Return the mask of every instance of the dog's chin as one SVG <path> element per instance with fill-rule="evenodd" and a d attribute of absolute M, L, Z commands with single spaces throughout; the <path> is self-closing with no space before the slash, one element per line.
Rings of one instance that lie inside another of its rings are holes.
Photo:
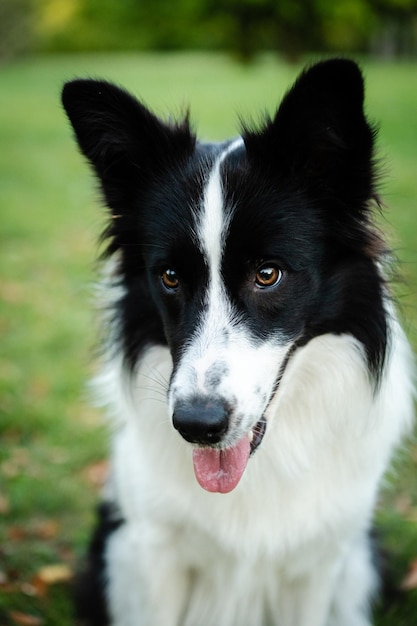
<path fill-rule="evenodd" d="M 260 445 L 264 436 L 266 429 L 266 420 L 263 416 L 252 430 L 239 439 L 235 444 L 225 448 L 213 447 L 203 447 L 195 448 L 193 452 L 193 462 L 195 475 L 198 482 L 202 488 L 209 492 L 224 493 L 229 493 L 238 485 L 245 471 L 249 459 Z"/>

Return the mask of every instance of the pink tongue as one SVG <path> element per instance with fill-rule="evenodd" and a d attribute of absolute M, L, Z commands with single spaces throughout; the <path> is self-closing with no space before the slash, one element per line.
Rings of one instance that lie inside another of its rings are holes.
<path fill-rule="evenodd" d="M 248 439 L 245 435 L 234 447 L 222 450 L 210 448 L 202 448 L 193 450 L 193 457 L 194 469 L 197 480 L 201 487 L 210 492 L 228 493 L 236 487 L 240 480 L 246 467 L 250 453 L 250 444 Z"/>

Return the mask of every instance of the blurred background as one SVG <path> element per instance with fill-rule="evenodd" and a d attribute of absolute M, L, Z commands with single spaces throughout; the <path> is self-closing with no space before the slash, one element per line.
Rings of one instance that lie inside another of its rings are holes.
<path fill-rule="evenodd" d="M 25 51 L 62 52 L 86 51 L 209 50 L 233 52 L 237 58 L 249 62 L 260 50 L 276 51 L 293 61 L 306 52 L 365 52 L 388 58 L 411 56 L 417 52 L 417 4 L 414 0 L 175 0 L 46 0 L 2 0 L 0 7 L 0 57 L 5 59 Z"/>
<path fill-rule="evenodd" d="M 385 208 L 379 219 L 400 265 L 395 292 L 406 332 L 417 350 L 417 0 L 97 0 L 0 0 L 0 626 L 68 626 L 74 623 L 71 607 L 71 581 L 88 539 L 99 494 L 107 469 L 107 432 L 100 413 L 90 401 L 87 382 L 95 370 L 95 342 L 98 324 L 94 293 L 97 274 L 98 238 L 106 220 L 95 181 L 77 150 L 59 101 L 63 82 L 76 76 L 104 77 L 125 86 L 163 117 L 190 106 L 193 125 L 205 139 L 225 139 L 239 131 L 238 116 L 256 120 L 274 110 L 304 64 L 331 55 L 353 56 L 362 66 L 367 84 L 366 105 L 369 118 L 380 126 L 378 145 L 382 176 L 381 193 Z M 377 626 L 417 626 L 417 446 L 414 439 L 399 454 L 385 482 L 376 514 L 377 533 L 389 563 L 389 603 L 377 606 Z"/>
<path fill-rule="evenodd" d="M 22 52 L 34 51 L 49 52 L 153 50 L 218 50 L 232 52 L 239 59 L 249 61 L 261 50 L 275 50 L 292 61 L 305 52 L 367 52 L 387 59 L 415 55 L 417 51 L 417 4 L 414 0 L 251 0 L 114 0 L 2 0 L 0 7 L 0 57 L 9 58 Z"/>

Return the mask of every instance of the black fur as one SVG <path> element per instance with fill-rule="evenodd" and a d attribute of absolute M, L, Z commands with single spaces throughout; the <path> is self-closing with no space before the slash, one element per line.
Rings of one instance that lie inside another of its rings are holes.
<path fill-rule="evenodd" d="M 97 513 L 97 524 L 90 543 L 89 550 L 83 568 L 77 576 L 74 591 L 74 596 L 77 625 L 82 626 L 86 623 L 90 626 L 106 626 L 110 623 L 105 600 L 106 570 L 105 565 L 105 547 L 110 535 L 114 532 L 123 524 L 123 520 L 115 513 L 113 507 L 105 502 L 99 506 Z"/>

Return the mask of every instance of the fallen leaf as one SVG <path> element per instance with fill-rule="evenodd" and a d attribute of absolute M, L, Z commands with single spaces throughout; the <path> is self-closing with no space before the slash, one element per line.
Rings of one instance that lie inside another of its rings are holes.
<path fill-rule="evenodd" d="M 37 573 L 36 577 L 42 580 L 46 585 L 51 585 L 59 583 L 68 582 L 72 578 L 73 574 L 71 569 L 68 565 L 61 563 L 63 564 L 55 564 L 42 567 Z"/>
<path fill-rule="evenodd" d="M 410 563 L 409 569 L 406 575 L 401 584 L 401 589 L 408 591 L 413 589 L 417 589 L 417 558 Z"/>
<path fill-rule="evenodd" d="M 70 567 L 65 564 L 54 564 L 52 565 L 44 566 L 36 573 L 31 582 L 31 584 L 35 591 L 36 595 L 43 597 L 47 595 L 49 587 L 56 584 L 61 584 L 69 582 L 73 577 L 73 573 Z"/>
<path fill-rule="evenodd" d="M 59 529 L 59 523 L 55 520 L 48 519 L 50 520 L 45 520 L 39 521 L 36 525 L 34 529 L 34 535 L 38 538 L 47 540 L 55 538 L 57 536 Z"/>
<path fill-rule="evenodd" d="M 10 540 L 20 541 L 25 539 L 34 538 L 46 540 L 54 539 L 57 535 L 60 529 L 58 521 L 51 519 L 45 519 L 43 520 L 34 520 L 26 526 L 15 524 L 10 525 L 7 530 L 7 535 Z"/>
<path fill-rule="evenodd" d="M 10 511 L 10 501 L 8 497 L 4 494 L 0 494 L 0 515 L 7 515 Z"/>
<path fill-rule="evenodd" d="M 19 541 L 26 539 L 29 535 L 29 533 L 27 529 L 21 526 L 17 525 L 12 525 L 8 527 L 7 531 L 7 535 L 10 540 Z"/>
<path fill-rule="evenodd" d="M 24 582 L 19 585 L 19 588 L 20 592 L 28 596 L 33 597 L 37 596 L 38 594 L 38 590 L 32 584 L 27 582 Z"/>
<path fill-rule="evenodd" d="M 102 460 L 104 461 L 99 461 L 88 466 L 85 470 L 85 476 L 88 482 L 95 487 L 101 488 L 104 484 L 108 476 L 109 464 L 107 460 Z"/>
<path fill-rule="evenodd" d="M 19 626 L 40 626 L 44 623 L 43 619 L 32 615 L 17 611 L 10 611 L 9 614 L 10 617 L 15 624 Z"/>
<path fill-rule="evenodd" d="M 39 401 L 45 398 L 49 395 L 51 390 L 50 387 L 51 386 L 50 381 L 47 376 L 38 374 L 31 379 L 29 386 L 29 391 L 30 397 L 34 399 L 35 401 Z"/>
<path fill-rule="evenodd" d="M 396 511 L 401 515 L 405 517 L 409 515 L 412 505 L 411 497 L 405 494 L 402 494 L 396 499 L 395 506 Z"/>
<path fill-rule="evenodd" d="M 31 461 L 28 450 L 20 446 L 16 446 L 10 450 L 9 458 L 2 462 L 1 467 L 1 471 L 3 475 L 7 478 L 13 478 L 17 476 L 27 469 L 30 465 Z"/>

